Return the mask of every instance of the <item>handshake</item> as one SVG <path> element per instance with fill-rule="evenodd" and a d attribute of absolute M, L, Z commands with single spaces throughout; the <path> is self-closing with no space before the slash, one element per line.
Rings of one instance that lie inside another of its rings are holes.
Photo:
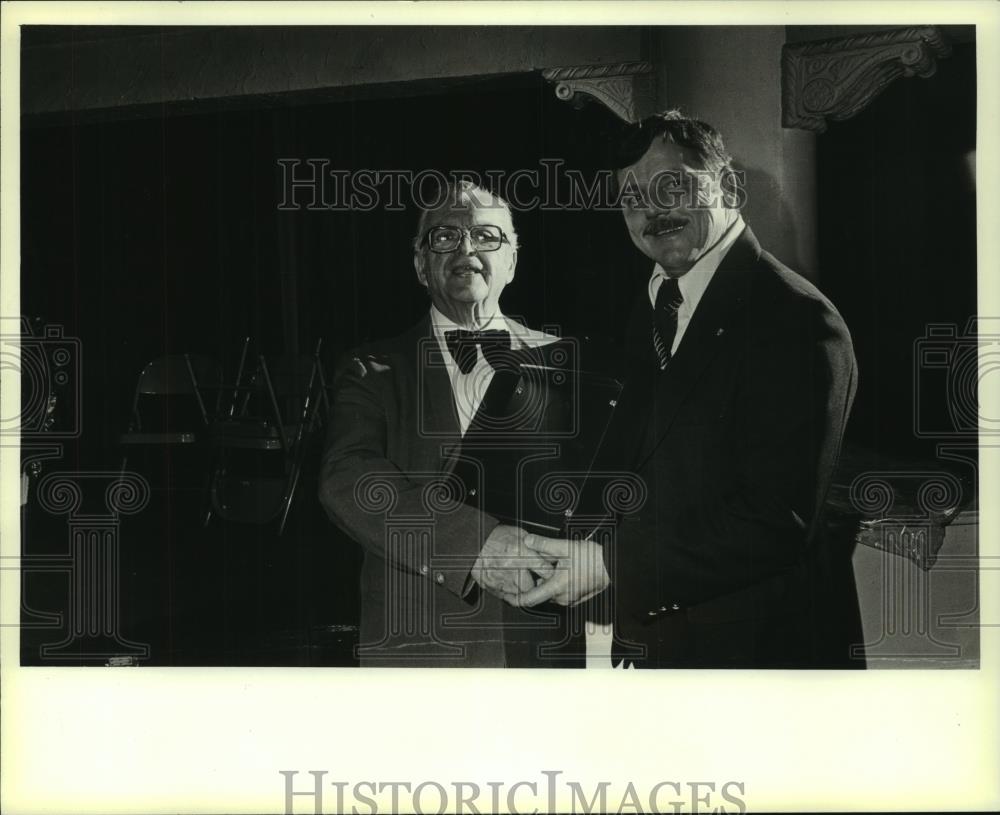
<path fill-rule="evenodd" d="M 513 606 L 530 607 L 549 601 L 564 606 L 575 606 L 600 593 L 610 585 L 610 579 L 604 564 L 602 546 L 589 539 L 574 541 L 546 537 L 527 532 L 519 527 L 501 524 L 496 527 L 486 540 L 471 573 L 472 578 L 485 590 Z"/>

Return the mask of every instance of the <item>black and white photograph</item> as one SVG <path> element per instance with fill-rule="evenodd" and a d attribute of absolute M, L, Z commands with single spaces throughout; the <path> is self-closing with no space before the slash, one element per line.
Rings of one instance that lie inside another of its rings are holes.
<path fill-rule="evenodd" d="M 750 13 L 747 4 L 659 4 L 596 4 L 382 3 L 270 4 L 56 4 L 4 3 L 4 117 L 3 210 L 3 661 L 8 683 L 51 676 L 52 687 L 103 687 L 104 725 L 128 742 L 147 727 L 181 743 L 168 698 L 184 684 L 201 710 L 182 714 L 229 738 L 250 715 L 207 701 L 226 681 L 276 683 L 278 698 L 321 708 L 340 755 L 285 749 L 249 728 L 275 761 L 234 750 L 216 776 L 219 797 L 159 798 L 79 759 L 86 782 L 49 795 L 8 784 L 9 811 L 369 812 L 883 810 L 997 803 L 995 750 L 941 759 L 940 774 L 967 773 L 963 790 L 861 773 L 862 798 L 805 787 L 779 795 L 765 755 L 745 758 L 767 717 L 751 694 L 795 695 L 805 716 L 831 716 L 828 747 L 845 736 L 831 694 L 857 693 L 850 717 L 897 691 L 926 699 L 914 709 L 893 698 L 914 733 L 967 719 L 927 703 L 954 696 L 967 715 L 989 666 L 995 580 L 988 514 L 1000 312 L 983 287 L 995 258 L 996 125 L 983 122 L 997 36 L 996 12 L 974 2 L 914 18 L 901 3 L 843 21 L 832 15 Z M 737 744 L 720 764 L 618 762 L 595 777 L 553 748 L 582 737 L 638 750 L 666 734 L 681 754 L 677 707 Z M 467 764 L 452 770 L 423 754 L 408 777 L 375 759 L 381 734 L 392 757 L 408 752 L 387 719 L 347 729 L 390 696 L 393 711 L 431 685 L 444 701 L 416 712 Z M 115 712 L 115 686 L 152 679 L 166 694 L 143 689 L 155 726 Z M 560 700 L 560 685 L 581 692 L 572 713 L 529 705 L 530 698 Z M 487 760 L 502 743 L 532 747 L 501 766 Z M 727 721 L 717 705 L 754 711 L 754 728 Z M 813 748 L 772 733 L 775 749 L 793 756 Z M 274 706 L 260 712 L 279 731 L 295 733 Z M 72 807 L 63 796 L 86 788 L 107 790 Z M 133 755 L 149 773 L 160 747 Z M 44 762 L 24 760 L 37 783 Z"/>

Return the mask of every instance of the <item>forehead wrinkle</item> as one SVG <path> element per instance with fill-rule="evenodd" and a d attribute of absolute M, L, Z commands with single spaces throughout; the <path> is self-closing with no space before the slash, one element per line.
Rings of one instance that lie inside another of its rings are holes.
<path fill-rule="evenodd" d="M 621 189 L 627 189 L 624 185 L 634 183 L 636 189 L 640 192 L 646 192 L 665 179 L 676 181 L 679 173 L 682 185 L 694 177 L 700 189 L 703 174 L 709 171 L 686 160 L 686 152 L 679 146 L 671 142 L 676 147 L 680 155 L 680 163 L 676 165 L 672 163 L 668 166 L 664 166 L 664 162 L 657 161 L 657 166 L 652 168 L 644 167 L 641 171 L 637 171 L 638 166 L 646 157 L 646 153 L 635 164 L 617 171 L 616 175 L 618 184 Z"/>

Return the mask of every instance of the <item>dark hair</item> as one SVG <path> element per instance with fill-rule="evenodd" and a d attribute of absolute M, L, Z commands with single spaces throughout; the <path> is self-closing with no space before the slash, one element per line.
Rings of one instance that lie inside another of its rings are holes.
<path fill-rule="evenodd" d="M 611 151 L 611 164 L 614 169 L 622 169 L 636 163 L 646 152 L 657 136 L 667 140 L 692 153 L 701 169 L 712 171 L 731 170 L 731 157 L 727 151 L 720 135 L 713 127 L 704 122 L 686 116 L 676 109 L 669 109 L 626 127 Z"/>

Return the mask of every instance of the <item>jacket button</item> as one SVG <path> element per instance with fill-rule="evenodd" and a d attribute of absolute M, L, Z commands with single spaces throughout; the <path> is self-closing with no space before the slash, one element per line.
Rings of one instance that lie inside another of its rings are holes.
<path fill-rule="evenodd" d="M 435 581 L 439 584 L 443 584 L 445 581 L 445 577 L 443 573 L 438 573 L 435 578 Z"/>
<path fill-rule="evenodd" d="M 429 567 L 425 564 L 420 567 L 420 573 L 426 576 L 429 572 Z"/>
<path fill-rule="evenodd" d="M 658 615 L 658 611 L 652 610 L 647 612 L 648 616 L 654 617 Z"/>

